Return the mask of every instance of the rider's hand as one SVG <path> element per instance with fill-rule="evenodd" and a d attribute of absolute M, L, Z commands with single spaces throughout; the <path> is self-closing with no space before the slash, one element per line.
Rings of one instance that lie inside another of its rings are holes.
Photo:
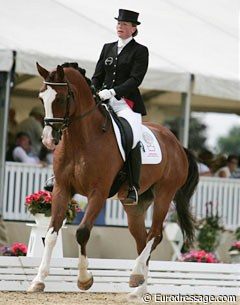
<path fill-rule="evenodd" d="M 116 95 L 115 90 L 113 89 L 107 90 L 109 89 L 103 89 L 105 90 L 101 90 L 98 94 L 101 100 L 103 101 L 107 100 Z"/>

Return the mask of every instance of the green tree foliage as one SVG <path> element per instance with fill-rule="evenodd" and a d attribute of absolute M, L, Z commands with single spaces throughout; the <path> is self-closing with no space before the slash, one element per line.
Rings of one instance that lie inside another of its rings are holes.
<path fill-rule="evenodd" d="M 190 118 L 189 133 L 189 148 L 194 151 L 198 152 L 207 149 L 206 142 L 207 139 L 206 134 L 207 126 L 198 118 L 192 117 Z M 179 118 L 177 118 L 173 120 L 167 120 L 164 122 L 164 126 L 168 127 L 179 139 L 179 127 L 180 123 Z"/>
<path fill-rule="evenodd" d="M 235 126 L 231 128 L 228 134 L 224 137 L 219 137 L 217 141 L 217 146 L 220 153 L 223 154 L 229 155 L 231 154 L 240 155 L 240 127 L 236 126 Z"/>

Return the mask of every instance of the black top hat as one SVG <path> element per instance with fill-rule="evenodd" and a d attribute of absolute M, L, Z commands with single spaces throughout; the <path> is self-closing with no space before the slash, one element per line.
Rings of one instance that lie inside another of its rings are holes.
<path fill-rule="evenodd" d="M 123 9 L 119 9 L 119 16 L 114 18 L 119 21 L 121 21 L 132 22 L 133 24 L 140 25 L 140 22 L 136 19 L 138 19 L 139 13 L 132 11 Z"/>

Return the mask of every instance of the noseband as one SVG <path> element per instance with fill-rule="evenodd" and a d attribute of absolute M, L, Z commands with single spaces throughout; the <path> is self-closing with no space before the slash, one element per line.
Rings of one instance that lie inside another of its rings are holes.
<path fill-rule="evenodd" d="M 94 107 L 90 110 L 86 112 L 81 115 L 76 117 L 71 120 L 70 117 L 70 107 L 71 97 L 73 97 L 73 93 L 70 87 L 68 82 L 51 82 L 43 81 L 44 84 L 52 86 L 67 86 L 68 92 L 66 99 L 66 109 L 65 114 L 63 118 L 44 118 L 44 122 L 45 126 L 49 126 L 53 129 L 54 133 L 53 137 L 54 139 L 55 145 L 57 145 L 61 139 L 62 133 L 63 130 L 69 127 L 69 125 L 75 121 L 81 120 L 83 118 L 95 110 L 101 103 L 100 99 Z M 58 123 L 62 123 L 59 128 L 53 125 L 55 124 L 60 124 Z"/>

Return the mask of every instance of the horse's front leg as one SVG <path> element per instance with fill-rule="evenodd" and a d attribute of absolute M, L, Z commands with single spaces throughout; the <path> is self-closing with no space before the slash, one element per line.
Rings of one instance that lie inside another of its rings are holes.
<path fill-rule="evenodd" d="M 37 276 L 33 280 L 28 290 L 30 292 L 40 292 L 44 291 L 45 286 L 44 281 L 49 274 L 50 262 L 52 255 L 52 253 L 57 241 L 58 233 L 62 226 L 63 221 L 66 217 L 67 205 L 69 198 L 66 196 L 64 196 L 58 192 L 54 192 L 53 195 L 52 202 L 51 221 L 46 235 L 45 242 L 45 246 L 41 262 L 38 271 Z"/>
<path fill-rule="evenodd" d="M 79 274 L 77 284 L 79 289 L 84 290 L 88 290 L 92 286 L 93 282 L 93 277 L 91 273 L 87 270 L 88 266 L 88 259 L 86 253 L 86 246 L 90 236 L 90 233 L 96 219 L 104 204 L 105 200 L 104 198 L 95 192 L 94 196 L 88 198 L 88 205 L 83 218 L 76 233 L 76 238 L 80 246 L 81 253 L 79 257 Z"/>

